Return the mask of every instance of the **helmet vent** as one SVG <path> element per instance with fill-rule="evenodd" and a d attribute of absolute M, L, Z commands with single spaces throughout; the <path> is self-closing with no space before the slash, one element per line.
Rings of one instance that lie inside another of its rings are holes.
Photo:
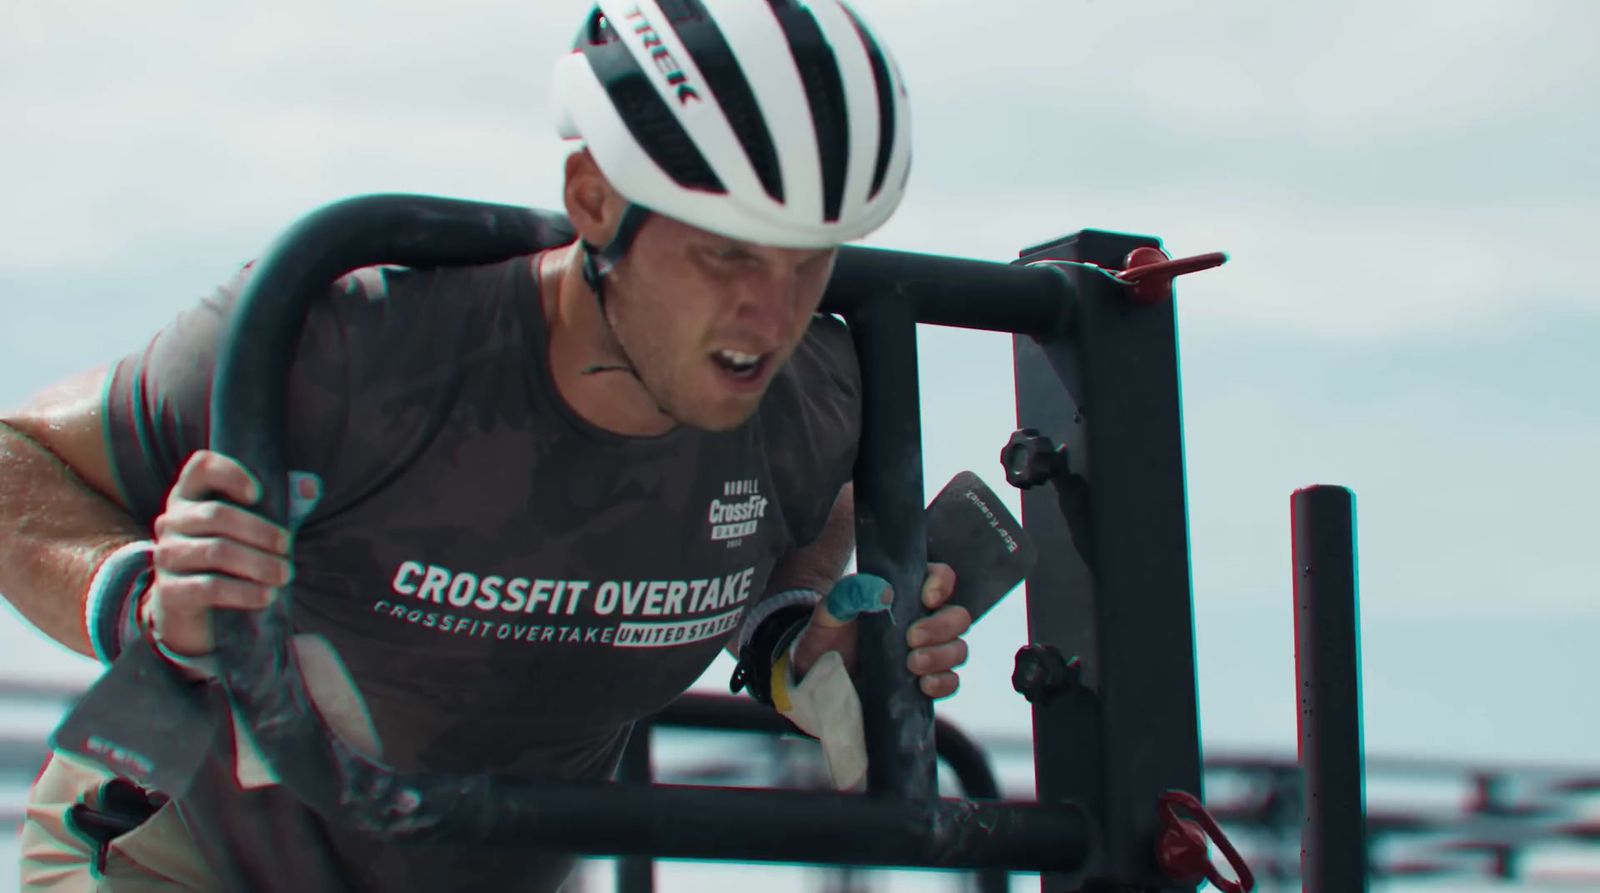
<path fill-rule="evenodd" d="M 838 221 L 842 209 L 849 154 L 849 132 L 844 92 L 837 61 L 818 24 L 810 12 L 788 0 L 768 0 L 788 39 L 794 61 L 808 99 L 821 162 L 824 191 L 824 219 L 830 223 Z"/>
<path fill-rule="evenodd" d="M 666 174 L 683 188 L 725 194 L 725 187 L 620 38 L 607 18 L 597 9 L 589 20 L 582 49 L 591 67 L 606 90 L 616 111 L 635 141 Z"/>
<path fill-rule="evenodd" d="M 874 77 L 878 102 L 879 124 L 879 143 L 872 185 L 868 198 L 875 198 L 881 190 L 886 176 L 896 138 L 896 98 L 893 91 L 888 64 L 884 52 L 856 14 L 849 6 L 841 3 L 841 7 L 849 17 L 862 42 L 870 62 Z"/>
<path fill-rule="evenodd" d="M 669 24 L 688 51 L 734 133 L 765 191 L 775 202 L 784 202 L 784 184 L 776 148 L 761 108 L 746 76 L 720 29 L 698 0 L 658 0 L 658 4 L 667 16 Z"/>
<path fill-rule="evenodd" d="M 726 191 L 723 184 L 643 72 L 639 71 L 635 77 L 608 79 L 607 88 L 616 109 L 636 141 L 659 166 L 675 181 L 686 188 L 719 193 Z"/>

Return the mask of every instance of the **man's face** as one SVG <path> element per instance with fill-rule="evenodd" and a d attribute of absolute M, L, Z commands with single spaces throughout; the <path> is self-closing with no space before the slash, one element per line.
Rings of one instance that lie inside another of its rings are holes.
<path fill-rule="evenodd" d="M 640 377 L 664 409 L 681 424 L 706 430 L 729 430 L 743 424 L 754 413 L 775 373 L 791 357 L 821 302 L 838 250 L 777 249 L 728 239 L 660 215 L 650 215 L 618 268 L 605 281 L 607 304 L 615 328 Z"/>

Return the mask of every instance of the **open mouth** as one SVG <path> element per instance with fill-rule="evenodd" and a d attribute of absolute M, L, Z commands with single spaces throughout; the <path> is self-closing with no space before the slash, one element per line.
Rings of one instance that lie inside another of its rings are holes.
<path fill-rule="evenodd" d="M 753 354 L 727 349 L 714 351 L 711 357 L 713 362 L 724 375 L 738 382 L 754 382 L 760 379 L 769 362 L 770 354 Z"/>

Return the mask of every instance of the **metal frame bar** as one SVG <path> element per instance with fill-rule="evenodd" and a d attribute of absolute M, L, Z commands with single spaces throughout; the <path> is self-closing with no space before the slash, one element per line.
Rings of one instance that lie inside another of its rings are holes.
<path fill-rule="evenodd" d="M 1302 871 L 1307 893 L 1366 891 L 1369 871 L 1362 754 L 1359 622 L 1354 493 L 1341 486 L 1313 486 L 1296 491 L 1291 498 L 1299 748 L 1305 787 L 1306 823 L 1303 830 Z"/>
<path fill-rule="evenodd" d="M 1130 249 L 1156 240 L 1087 231 L 1032 250 L 1016 265 L 856 248 L 844 248 L 823 308 L 849 318 L 861 357 L 865 424 L 856 472 L 859 566 L 886 577 L 900 595 L 891 614 L 863 627 L 862 689 L 871 768 L 867 796 L 660 786 L 540 783 L 483 776 L 404 776 L 345 747 L 317 718 L 287 647 L 287 605 L 256 613 L 217 612 L 216 631 L 224 688 L 284 785 L 327 819 L 395 840 L 525 841 L 532 835 L 581 853 L 836 864 L 1006 868 L 1047 872 L 1046 890 L 1094 880 L 1144 887 L 1168 887 L 1151 858 L 1157 797 L 1170 787 L 1200 793 L 1200 767 L 1175 321 L 1171 302 L 1135 305 L 1111 275 L 1063 261 L 1118 267 Z M 1081 658 L 1083 682 L 1036 702 L 1034 721 L 1039 803 L 990 803 L 935 798 L 933 710 L 904 666 L 903 628 L 923 612 L 916 594 L 926 566 L 915 328 L 919 322 L 1015 333 L 1018 419 L 1067 445 L 1069 464 L 1053 495 L 1035 490 L 1024 495 L 1024 518 L 1042 557 L 1027 586 L 1030 640 Z M 305 310 L 339 274 L 374 264 L 432 266 L 496 261 L 571 240 L 566 220 L 529 209 L 415 196 L 373 196 L 334 204 L 301 220 L 262 261 L 239 306 L 218 373 L 212 409 L 213 447 L 238 458 L 265 486 L 256 510 L 281 523 L 286 515 L 283 380 Z M 57 732 L 63 750 L 133 753 L 162 746 L 134 727 L 150 720 L 102 697 L 103 715 L 74 725 L 82 741 Z M 107 676 L 140 657 L 135 648 Z"/>
<path fill-rule="evenodd" d="M 779 714 L 747 698 L 688 693 L 677 699 L 662 712 L 636 725 L 624 755 L 620 780 L 633 784 L 648 784 L 654 779 L 651 758 L 653 732 L 657 728 L 732 731 L 779 736 L 796 734 L 794 729 Z M 934 720 L 934 739 L 937 756 L 954 772 L 965 798 L 998 801 L 1000 790 L 984 748 L 949 721 Z M 648 855 L 625 857 L 618 862 L 616 890 L 620 893 L 651 893 L 654 889 L 654 860 Z M 1009 889 L 1009 872 L 1002 868 L 985 868 L 975 871 L 978 893 L 1002 893 Z"/>
<path fill-rule="evenodd" d="M 1019 426 L 1037 430 L 1066 448 L 1068 470 L 1051 492 L 1034 488 L 1023 495 L 1023 522 L 1036 542 L 1048 543 L 1027 583 L 1030 642 L 1054 647 L 1081 662 L 1082 684 L 1034 707 L 1038 796 L 1044 801 L 1079 801 L 1101 820 L 1097 859 L 1080 875 L 1047 877 L 1045 890 L 1069 890 L 1094 877 L 1156 888 L 1168 883 L 1152 859 L 1159 795 L 1171 788 L 1201 794 L 1201 768 L 1175 315 L 1172 302 L 1137 306 L 1110 277 L 1075 264 L 1121 269 L 1125 257 L 1137 246 L 1160 247 L 1155 239 L 1088 230 L 1023 252 L 1021 264 L 1052 266 L 1060 261 L 1073 284 L 1072 311 L 1058 328 L 1039 336 L 1014 338 Z"/>
<path fill-rule="evenodd" d="M 909 651 L 904 630 L 927 613 L 919 596 L 927 566 L 915 306 L 902 295 L 889 295 L 860 307 L 849 317 L 861 367 L 864 423 L 854 474 L 858 569 L 887 579 L 895 595 L 891 611 L 865 615 L 859 622 L 859 683 L 867 751 L 869 794 L 916 801 L 932 799 L 936 790 L 933 738 L 933 705 L 906 666 Z"/>
<path fill-rule="evenodd" d="M 331 734 L 314 710 L 295 662 L 287 658 L 288 599 L 260 612 L 218 612 L 213 616 L 223 689 L 285 787 L 327 820 L 393 841 L 469 840 L 487 844 L 540 838 L 573 852 L 717 859 L 1028 870 L 1069 870 L 1088 858 L 1092 822 L 1076 803 L 979 803 L 933 798 L 931 706 L 893 654 L 863 661 L 869 752 L 875 758 L 867 796 L 658 786 L 642 791 L 619 785 L 540 782 L 488 776 L 404 775 L 359 753 Z M 378 264 L 426 267 L 496 261 L 571 241 L 571 227 L 559 216 L 522 208 L 417 196 L 370 196 L 330 205 L 297 222 L 262 258 L 237 307 L 216 374 L 211 421 L 212 448 L 238 459 L 264 486 L 254 510 L 282 524 L 287 516 L 284 383 L 304 315 L 332 281 L 350 270 Z M 915 369 L 915 324 L 920 321 L 999 328 L 1055 324 L 1071 291 L 1061 274 L 1002 264 L 846 248 L 839 259 L 844 271 L 824 305 L 853 319 L 862 348 L 865 424 L 857 489 L 860 565 L 886 575 L 899 594 L 893 617 L 901 628 L 923 610 L 917 597 L 925 562 Z M 151 717 L 133 715 L 116 699 L 101 698 L 104 717 L 79 716 L 77 725 L 58 731 L 58 744 L 72 752 L 133 754 L 123 768 L 149 777 L 161 761 L 142 758 L 172 742 L 139 734 Z M 133 648 L 95 688 L 115 689 L 116 676 L 154 673 L 147 649 Z M 891 629 L 866 627 L 864 638 L 890 647 L 904 641 Z"/>

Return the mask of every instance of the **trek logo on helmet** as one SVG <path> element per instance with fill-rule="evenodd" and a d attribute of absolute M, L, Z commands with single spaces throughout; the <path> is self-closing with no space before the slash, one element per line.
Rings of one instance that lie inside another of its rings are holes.
<path fill-rule="evenodd" d="M 626 16 L 635 33 L 643 38 L 643 46 L 650 54 L 657 69 L 666 77 L 668 85 L 674 89 L 681 105 L 703 101 L 689 81 L 680 64 L 666 47 L 659 33 L 646 17 L 639 7 L 635 6 Z"/>

